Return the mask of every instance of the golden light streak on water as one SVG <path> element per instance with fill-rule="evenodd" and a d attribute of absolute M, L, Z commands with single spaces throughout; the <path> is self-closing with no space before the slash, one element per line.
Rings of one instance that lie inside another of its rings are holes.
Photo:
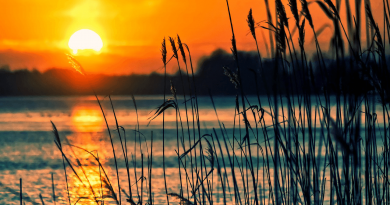
<path fill-rule="evenodd" d="M 71 203 L 84 204 L 102 204 L 102 201 L 112 201 L 113 195 L 111 182 L 106 177 L 111 171 L 110 167 L 105 165 L 112 156 L 111 146 L 107 140 L 101 139 L 106 136 L 102 135 L 102 133 L 105 129 L 104 119 L 99 107 L 97 106 L 81 106 L 79 107 L 75 107 L 72 112 L 72 125 L 77 133 L 67 136 L 69 143 L 73 146 L 69 146 L 67 152 L 72 157 L 72 161 L 75 173 L 69 168 L 67 170 L 69 174 L 69 190 L 71 197 Z"/>
<path fill-rule="evenodd" d="M 101 112 L 98 106 L 90 106 L 88 107 L 75 107 L 73 110 L 72 119 L 72 123 L 77 131 L 80 132 L 99 132 L 103 130 L 104 128 L 104 120 Z"/>

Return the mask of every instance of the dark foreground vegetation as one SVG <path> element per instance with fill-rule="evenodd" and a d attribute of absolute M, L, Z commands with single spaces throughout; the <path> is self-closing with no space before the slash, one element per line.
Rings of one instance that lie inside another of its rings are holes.
<path fill-rule="evenodd" d="M 194 75 L 190 49 L 177 38 L 169 38 L 167 46 L 164 38 L 161 49 L 163 65 L 167 64 L 169 57 L 174 56 L 170 62 L 179 65 L 179 72 L 176 80 L 169 82 L 169 76 L 165 76 L 152 84 L 164 94 L 164 100 L 150 119 L 163 118 L 166 110 L 185 110 L 185 116 L 176 115 L 177 129 L 177 172 L 181 189 L 171 192 L 165 181 L 165 193 L 168 205 L 174 197 L 184 204 L 213 204 L 217 202 L 240 204 L 385 204 L 390 202 L 389 162 L 390 157 L 389 146 L 390 141 L 388 107 L 390 87 L 390 78 L 385 51 L 390 41 L 389 5 L 387 0 L 383 0 L 384 16 L 384 33 L 380 32 L 371 11 L 369 1 L 356 1 L 352 8 L 365 10 L 367 43 L 361 41 L 361 17 L 358 11 L 354 17 L 350 15 L 351 6 L 347 7 L 347 25 L 341 24 L 340 13 L 341 1 L 324 0 L 313 2 L 322 8 L 324 15 L 332 20 L 334 33 L 330 38 L 331 48 L 327 59 L 317 40 L 315 26 L 306 0 L 301 0 L 299 7 L 296 0 L 289 0 L 288 8 L 293 14 L 288 22 L 284 6 L 280 0 L 276 0 L 276 22 L 272 21 L 269 5 L 266 0 L 268 23 L 256 24 L 250 10 L 246 21 L 257 46 L 256 28 L 268 29 L 271 40 L 269 46 L 273 57 L 272 61 L 265 61 L 257 51 L 258 63 L 253 62 L 253 67 L 247 68 L 245 55 L 238 52 L 232 23 L 232 55 L 234 64 L 223 68 L 224 63 L 215 66 L 216 72 L 224 72 L 231 85 L 228 92 L 237 94 L 233 133 L 228 133 L 223 124 L 207 132 L 202 126 L 198 108 L 197 96 L 201 93 L 202 80 Z M 85 166 L 67 152 L 62 137 L 53 124 L 56 144 L 63 154 L 64 166 L 67 175 L 76 175 L 90 190 L 90 195 L 73 195 L 68 192 L 69 204 L 73 204 L 77 201 L 91 201 L 101 205 L 105 201 L 112 201 L 121 204 L 124 199 L 131 204 L 154 204 L 151 188 L 153 183 L 153 133 L 143 133 L 139 146 L 148 146 L 148 152 L 126 143 L 126 134 L 117 121 L 115 130 L 107 129 L 110 139 L 117 137 L 123 142 L 120 150 L 113 150 L 114 158 L 123 155 L 128 175 L 120 176 L 116 168 L 117 179 L 109 179 L 96 154 L 89 152 L 101 172 L 100 179 L 103 185 L 98 187 L 88 186 L 88 175 L 83 172 Z M 305 50 L 305 33 L 314 33 L 316 51 L 310 60 Z M 210 83 L 210 98 L 213 98 L 213 88 L 220 82 L 214 79 L 213 72 L 205 68 L 198 73 Z M 70 57 L 73 67 L 82 74 L 80 78 L 87 82 L 89 77 L 75 59 Z M 135 160 L 142 161 L 142 169 L 135 178 L 131 178 L 129 172 L 137 172 L 132 165 Z M 298 30 L 298 45 L 293 44 L 290 30 L 296 26 Z M 256 104 L 250 104 L 246 97 L 254 93 L 259 98 Z M 162 127 L 163 156 L 166 150 L 164 119 Z M 184 103 L 175 97 L 179 89 L 184 90 Z M 127 177 L 128 185 L 119 184 L 119 177 Z M 264 94 L 268 97 L 263 101 L 259 94 Z M 115 111 L 113 106 L 111 111 L 102 109 L 102 113 Z M 134 187 L 124 190 L 120 187 L 131 187 L 134 182 Z M 227 20 L 233 18 L 228 11 Z M 171 54 L 167 54 L 167 47 L 171 48 Z M 165 163 L 163 158 L 164 180 L 165 176 Z M 99 85 L 92 83 L 91 88 Z M 268 125 L 266 119 L 272 119 Z"/>

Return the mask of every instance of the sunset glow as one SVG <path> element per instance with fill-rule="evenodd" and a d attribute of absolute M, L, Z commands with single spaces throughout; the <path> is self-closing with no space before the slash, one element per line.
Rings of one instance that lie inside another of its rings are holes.
<path fill-rule="evenodd" d="M 53 1 L 45 0 L 33 1 L 15 0 L 13 1 L 3 1 L 0 10 L 0 17 L 5 20 L 0 23 L 1 36 L 0 41 L 0 65 L 9 65 L 11 69 L 34 68 L 40 71 L 45 71 L 51 68 L 68 68 L 69 66 L 65 53 L 74 52 L 81 56 L 81 49 L 86 49 L 95 52 L 101 48 L 98 55 L 85 55 L 78 59 L 84 68 L 94 73 L 102 73 L 112 75 L 121 75 L 135 73 L 149 74 L 153 72 L 163 73 L 160 49 L 162 38 L 174 37 L 178 34 L 183 42 L 189 46 L 196 70 L 198 60 L 220 48 L 230 52 L 231 42 L 231 33 L 228 14 L 225 1 L 165 1 L 159 0 L 129 1 L 121 0 L 115 1 L 103 0 Z M 266 26 L 267 14 L 264 1 L 243 0 L 229 1 L 238 50 L 257 50 L 251 35 L 246 21 L 248 11 L 252 8 L 256 23 L 263 22 L 260 26 Z M 75 32 L 87 28 L 97 33 L 103 42 L 93 40 L 92 45 L 73 41 L 69 42 L 70 38 Z M 314 3 L 310 5 L 312 17 L 317 29 L 327 24 L 332 25 L 332 21 L 328 19 L 319 6 Z M 268 57 L 265 43 L 269 43 L 269 32 L 259 27 L 256 29 L 261 56 Z M 380 5 L 382 1 L 372 1 L 372 8 L 378 25 L 383 25 L 383 9 Z M 333 31 L 332 26 L 326 28 L 318 38 L 319 43 L 327 48 Z M 290 9 L 286 7 L 287 16 L 291 24 L 290 29 L 292 33 L 295 45 L 298 45 L 297 34 Z M 345 24 L 345 4 L 341 3 L 341 19 Z M 177 69 L 174 64 L 170 64 L 166 73 L 175 73 Z M 312 32 L 307 30 L 306 35 L 307 43 L 313 38 Z M 362 30 L 361 34 L 364 41 L 366 31 Z M 270 7 L 274 8 L 274 1 L 269 1 Z M 272 19 L 275 19 L 275 12 L 271 9 Z M 288 0 L 282 0 L 283 4 L 288 5 Z M 365 18 L 362 18 L 362 25 L 365 25 Z M 313 48 L 307 48 L 315 51 L 315 47 L 308 43 Z M 349 1 L 352 6 L 355 1 Z"/>

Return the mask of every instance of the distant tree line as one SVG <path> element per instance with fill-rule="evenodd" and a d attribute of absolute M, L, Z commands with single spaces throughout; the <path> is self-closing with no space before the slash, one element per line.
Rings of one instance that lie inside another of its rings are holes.
<path fill-rule="evenodd" d="M 84 76 L 77 72 L 71 69 L 50 69 L 44 72 L 40 72 L 36 70 L 31 71 L 26 69 L 11 71 L 7 65 L 0 68 L 0 96 L 9 96 L 32 95 L 38 96 L 47 95 L 51 96 L 66 95 L 88 95 L 93 94 L 93 89 L 97 94 L 106 95 L 127 95 L 131 94 L 138 95 L 154 95 L 163 94 L 164 76 L 158 73 L 152 73 L 148 75 L 135 74 L 124 76 L 112 76 L 100 74 L 95 74 Z M 298 94 L 309 85 L 311 92 L 321 92 L 325 91 L 334 92 L 352 92 L 358 88 L 358 90 L 371 89 L 370 86 L 359 73 L 350 73 L 347 79 L 331 79 L 338 71 L 334 69 L 338 66 L 331 66 L 337 62 L 330 60 L 326 61 L 328 70 L 324 71 L 331 77 L 325 78 L 323 74 L 316 67 L 315 62 L 309 65 L 309 70 L 300 70 L 298 61 L 295 71 L 288 61 L 284 63 L 284 68 L 279 67 L 278 75 L 274 76 L 275 64 L 273 60 L 267 59 L 264 60 L 261 67 L 256 52 L 238 52 L 242 71 L 244 89 L 247 95 L 256 94 L 266 95 L 268 91 L 270 94 L 274 85 L 278 86 L 278 92 L 286 92 L 286 88 L 290 88 L 290 92 Z M 209 91 L 214 95 L 235 95 L 234 73 L 236 70 L 237 66 L 231 54 L 219 49 L 215 51 L 209 56 L 203 58 L 199 61 L 194 78 L 197 92 L 198 95 L 208 95 Z M 188 94 L 188 80 L 186 73 L 185 66 L 181 66 L 184 82 L 183 86 L 179 73 L 167 76 L 166 91 L 170 89 L 170 80 L 176 88 L 178 94 L 182 94 L 184 88 Z M 290 85 L 286 80 L 292 74 L 299 84 Z M 190 82 L 193 86 L 192 76 L 190 76 Z M 347 68 L 349 63 L 345 63 Z"/>

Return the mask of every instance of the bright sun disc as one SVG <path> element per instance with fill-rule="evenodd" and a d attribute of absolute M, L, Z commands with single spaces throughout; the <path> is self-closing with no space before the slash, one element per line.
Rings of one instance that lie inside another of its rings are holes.
<path fill-rule="evenodd" d="M 87 29 L 83 29 L 76 31 L 70 38 L 68 44 L 69 48 L 72 49 L 74 54 L 77 54 L 78 50 L 91 49 L 96 51 L 100 51 L 103 46 L 103 44 L 102 40 L 99 35 L 95 32 L 91 30 Z"/>

